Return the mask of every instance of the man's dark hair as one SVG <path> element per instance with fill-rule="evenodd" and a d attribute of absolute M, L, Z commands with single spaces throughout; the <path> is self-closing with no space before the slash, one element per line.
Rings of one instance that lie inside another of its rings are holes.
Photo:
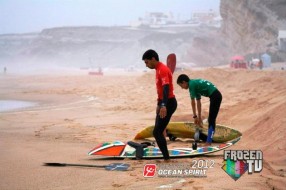
<path fill-rule="evenodd" d="M 188 76 L 184 74 L 183 74 L 179 75 L 179 77 L 177 79 L 177 84 L 184 82 L 182 81 L 189 82 L 189 80 L 190 80 Z"/>
<path fill-rule="evenodd" d="M 142 60 L 148 59 L 149 60 L 151 60 L 153 56 L 157 62 L 158 60 L 159 62 L 159 57 L 156 51 L 155 51 L 151 49 L 147 50 L 144 54 L 143 53 Z"/>

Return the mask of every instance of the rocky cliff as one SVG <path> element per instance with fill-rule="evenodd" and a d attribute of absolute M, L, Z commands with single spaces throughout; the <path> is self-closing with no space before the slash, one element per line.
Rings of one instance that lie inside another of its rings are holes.
<path fill-rule="evenodd" d="M 66 27 L 62 28 L 45 29 L 41 33 L 37 34 L 9 35 L 4 35 L 0 36 L 0 63 L 9 62 L 15 63 L 24 62 L 34 66 L 38 64 L 59 65 L 63 66 L 86 67 L 117 67 L 126 68 L 130 66 L 143 68 L 145 65 L 141 59 L 144 51 L 151 48 L 157 50 L 160 55 L 161 60 L 165 62 L 167 55 L 172 52 L 176 53 L 179 60 L 183 60 L 187 50 L 191 46 L 193 37 L 199 35 L 201 28 L 166 28 L 162 29 L 144 28 L 140 28 L 136 29 L 127 27 Z"/>
<path fill-rule="evenodd" d="M 221 29 L 223 38 L 226 39 L 227 45 L 229 47 L 229 51 L 233 54 L 239 54 L 244 55 L 251 54 L 255 54 L 263 52 L 270 52 L 274 53 L 277 52 L 277 43 L 278 31 L 283 29 L 286 30 L 286 0 L 230 0 L 232 1 L 225 0 L 221 0 L 220 11 L 223 21 L 222 27 Z"/>

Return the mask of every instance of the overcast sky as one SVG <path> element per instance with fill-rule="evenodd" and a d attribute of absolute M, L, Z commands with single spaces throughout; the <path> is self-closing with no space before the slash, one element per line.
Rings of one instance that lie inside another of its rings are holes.
<path fill-rule="evenodd" d="M 207 10 L 212 9 L 219 12 L 219 6 L 220 0 L 0 0 L 0 34 L 15 33 L 40 32 L 43 28 L 48 28 L 64 26 L 89 26 L 100 25 L 104 26 L 123 25 L 129 25 L 130 21 L 135 20 L 139 17 L 144 17 L 145 13 L 148 12 L 158 11 L 167 13 L 172 12 L 175 17 L 185 18 L 190 16 L 192 10 Z"/>

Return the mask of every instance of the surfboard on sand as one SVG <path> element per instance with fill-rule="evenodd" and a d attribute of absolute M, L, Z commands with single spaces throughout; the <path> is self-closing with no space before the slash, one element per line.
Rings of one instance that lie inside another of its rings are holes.
<path fill-rule="evenodd" d="M 189 138 L 193 139 L 195 134 L 196 130 L 198 127 L 192 122 L 170 122 L 167 127 L 167 133 L 171 135 L 178 138 Z M 221 143 L 229 141 L 237 138 L 243 135 L 242 134 L 242 133 L 234 129 L 218 124 L 217 123 L 215 133 L 213 138 L 213 142 L 216 143 Z M 144 129 L 138 133 L 137 134 L 134 139 L 137 140 L 154 137 L 153 136 L 153 132 L 154 126 L 149 126 Z M 203 124 L 203 128 L 199 128 L 200 129 L 200 136 L 207 136 L 208 132 L 208 126 Z"/>
<path fill-rule="evenodd" d="M 171 55 L 170 53 L 167 57 L 167 67 L 172 71 L 170 72 L 174 73 L 176 66 L 176 56 L 173 52 Z"/>
<path fill-rule="evenodd" d="M 131 147 L 130 145 L 120 141 L 117 141 L 113 142 L 108 142 L 100 144 L 93 149 L 87 154 L 89 155 L 106 157 L 115 158 L 136 158 L 137 153 L 135 148 Z M 171 158 L 184 157 L 191 157 L 208 154 L 223 150 L 237 143 L 241 138 L 242 137 L 239 137 L 227 143 L 215 144 L 211 146 L 199 147 L 195 150 L 189 147 L 169 149 L 169 154 Z M 162 158 L 163 156 L 159 148 L 150 146 L 145 148 L 144 147 L 142 154 L 142 158 L 150 159 L 155 158 Z"/>

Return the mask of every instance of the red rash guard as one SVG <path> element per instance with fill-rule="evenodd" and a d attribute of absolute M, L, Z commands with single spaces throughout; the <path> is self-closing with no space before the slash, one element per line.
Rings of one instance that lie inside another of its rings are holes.
<path fill-rule="evenodd" d="M 175 96 L 173 91 L 174 91 L 172 78 L 172 74 L 170 70 L 167 66 L 160 62 L 159 61 L 155 68 L 156 70 L 156 84 L 158 97 L 158 101 L 163 100 L 163 86 L 167 84 L 169 84 L 169 93 L 168 98 L 174 98 Z"/>

